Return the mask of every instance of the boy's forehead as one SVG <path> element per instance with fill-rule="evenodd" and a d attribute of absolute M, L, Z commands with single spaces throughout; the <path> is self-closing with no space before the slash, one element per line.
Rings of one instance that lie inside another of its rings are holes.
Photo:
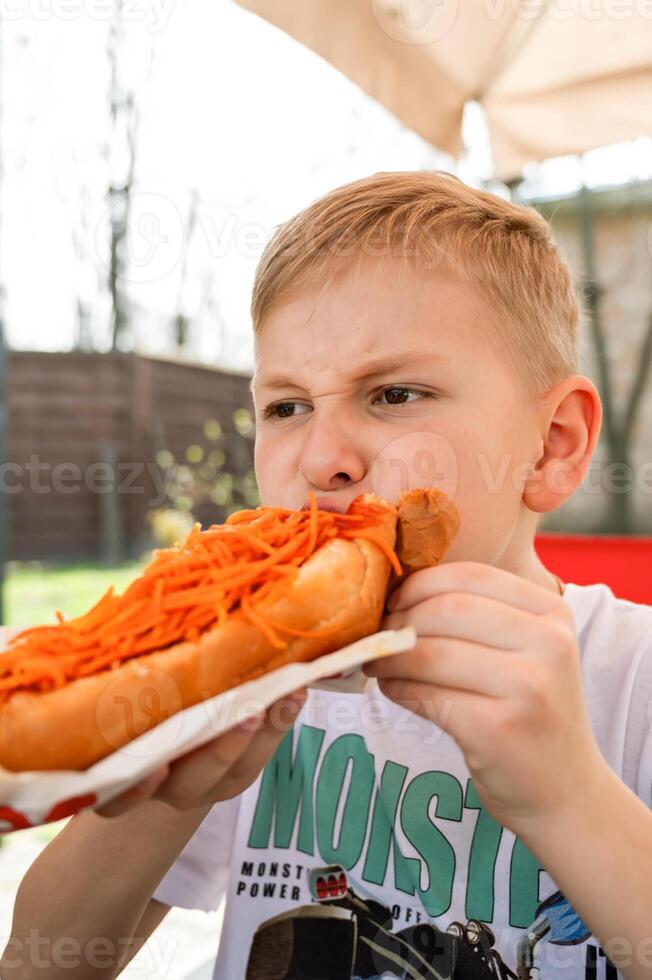
<path fill-rule="evenodd" d="M 413 368 L 418 364 L 420 368 L 436 367 L 447 359 L 445 355 L 426 350 L 395 347 L 385 351 L 357 359 L 349 359 L 343 364 L 340 359 L 325 358 L 321 361 L 323 369 L 334 368 L 339 378 L 348 382 L 360 382 L 401 370 Z M 257 362 L 256 369 L 251 385 L 252 390 L 271 390 L 284 388 L 298 383 L 301 378 L 301 373 L 288 358 L 281 360 L 270 356 L 269 363 L 262 358 Z"/>
<path fill-rule="evenodd" d="M 264 317 L 254 338 L 254 376 L 250 386 L 252 392 L 292 386 L 308 389 L 311 381 L 344 386 L 382 373 L 401 372 L 405 367 L 412 374 L 424 373 L 438 365 L 451 367 L 482 362 L 484 371 L 496 358 L 495 342 L 488 327 L 489 312 L 484 296 L 472 286 L 447 272 L 433 269 L 427 274 L 403 267 L 398 275 L 394 268 L 386 277 L 377 267 L 370 278 L 357 269 L 355 274 L 338 276 L 326 285 L 297 293 L 272 307 Z"/>

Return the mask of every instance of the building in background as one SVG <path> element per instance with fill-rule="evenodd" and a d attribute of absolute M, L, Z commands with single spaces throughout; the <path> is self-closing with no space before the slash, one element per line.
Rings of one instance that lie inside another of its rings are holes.
<path fill-rule="evenodd" d="M 589 375 L 600 389 L 604 404 L 610 401 L 616 427 L 627 427 L 627 414 L 633 414 L 626 452 L 610 450 L 606 421 L 590 471 L 582 486 L 561 509 L 545 519 L 544 528 L 572 532 L 619 532 L 614 515 L 626 494 L 629 501 L 629 532 L 649 535 L 652 531 L 652 296 L 652 180 L 633 184 L 591 190 L 587 198 L 592 214 L 592 240 L 599 309 L 605 345 L 605 364 L 609 390 L 605 392 L 588 308 L 584 302 L 580 339 L 580 371 Z M 551 222 L 556 240 L 572 266 L 580 292 L 586 275 L 580 216 L 580 193 L 529 200 Z"/>

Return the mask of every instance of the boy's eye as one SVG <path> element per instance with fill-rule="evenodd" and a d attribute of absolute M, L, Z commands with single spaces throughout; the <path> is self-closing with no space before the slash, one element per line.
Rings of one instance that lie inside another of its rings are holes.
<path fill-rule="evenodd" d="M 388 395 L 388 400 L 387 404 L 394 405 L 403 404 L 407 403 L 407 399 L 403 399 L 403 393 L 407 393 L 414 394 L 426 397 L 432 397 L 431 393 L 425 392 L 415 388 L 400 386 L 393 386 L 382 389 L 381 396 Z"/>
<path fill-rule="evenodd" d="M 302 405 L 302 403 L 288 401 L 284 402 L 279 402 L 266 406 L 263 411 L 263 418 L 281 419 L 293 417 L 294 413 L 291 411 L 292 407 L 298 405 L 306 408 L 309 406 Z"/>
<path fill-rule="evenodd" d="M 385 387 L 380 393 L 380 398 L 387 395 L 386 405 L 398 405 L 405 404 L 410 400 L 404 397 L 405 393 L 412 394 L 428 398 L 435 398 L 434 393 L 411 387 L 394 385 Z M 296 413 L 292 411 L 294 406 L 309 407 L 298 402 L 285 401 L 275 403 L 265 407 L 262 414 L 264 418 L 280 419 L 293 417 Z"/>

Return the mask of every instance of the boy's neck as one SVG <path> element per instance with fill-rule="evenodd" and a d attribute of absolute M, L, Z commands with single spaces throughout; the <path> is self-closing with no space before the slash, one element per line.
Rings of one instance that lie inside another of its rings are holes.
<path fill-rule="evenodd" d="M 534 543 L 534 538 L 536 531 L 536 525 L 527 521 L 523 524 L 530 523 L 530 527 L 524 526 L 516 530 L 508 547 L 496 563 L 497 566 L 539 586 L 557 594 L 563 594 L 563 584 L 558 577 L 544 566 L 535 550 Z"/>
<path fill-rule="evenodd" d="M 497 566 L 539 586 L 557 594 L 563 594 L 563 584 L 561 580 L 544 566 L 532 547 L 531 555 L 527 556 L 525 561 L 515 563 L 514 565 L 506 564 L 502 561 L 498 562 Z"/>

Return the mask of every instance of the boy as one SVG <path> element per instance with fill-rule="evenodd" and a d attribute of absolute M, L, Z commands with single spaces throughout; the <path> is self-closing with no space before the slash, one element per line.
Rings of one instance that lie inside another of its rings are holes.
<path fill-rule="evenodd" d="M 421 977 L 457 980 L 509 977 L 576 980 L 639 979 L 652 975 L 652 738 L 646 700 L 652 689 L 652 609 L 616 599 L 606 586 L 565 586 L 542 566 L 532 545 L 539 515 L 559 507 L 581 483 L 598 439 L 602 409 L 593 383 L 575 371 L 577 311 L 570 274 L 537 213 L 467 187 L 447 173 L 380 173 L 333 191 L 278 229 L 259 263 L 252 299 L 255 345 L 256 470 L 263 504 L 300 508 L 313 489 L 322 504 L 343 511 L 357 494 L 372 491 L 393 500 L 408 486 L 436 485 L 452 495 L 461 513 L 462 527 L 443 565 L 415 573 L 395 591 L 383 629 L 413 624 L 419 638 L 414 649 L 367 666 L 373 681 L 362 695 L 311 690 L 296 721 L 254 783 L 250 783 L 283 734 L 262 720 L 262 734 L 236 733 L 216 747 L 195 768 L 168 772 L 149 798 L 119 800 L 112 812 L 80 814 L 68 824 L 29 871 L 17 897 L 13 934 L 2 964 L 6 980 L 44 975 L 32 966 L 13 966 L 33 926 L 49 941 L 49 977 L 113 978 L 172 905 L 212 910 L 226 893 L 226 913 L 215 975 L 221 979 Z M 82 953 L 76 965 L 52 965 L 54 943 L 75 936 Z M 122 963 L 89 961 L 88 944 L 100 935 L 114 951 L 121 942 Z"/>

